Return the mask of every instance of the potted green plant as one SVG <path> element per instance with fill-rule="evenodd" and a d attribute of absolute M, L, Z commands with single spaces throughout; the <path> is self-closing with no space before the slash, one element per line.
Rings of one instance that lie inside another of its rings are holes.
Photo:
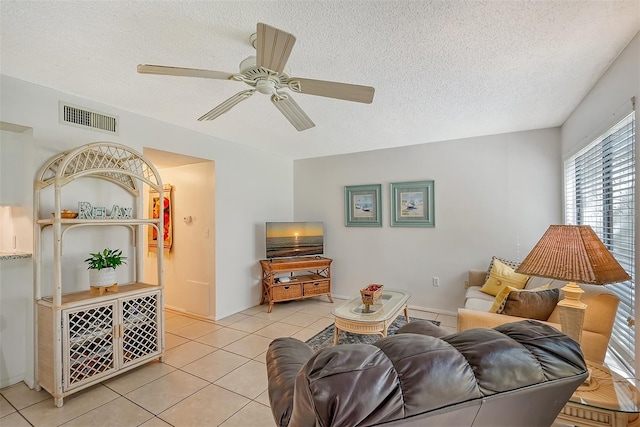
<path fill-rule="evenodd" d="M 90 253 L 90 257 L 83 261 L 88 264 L 89 274 L 90 286 L 95 287 L 108 287 L 116 284 L 116 276 L 115 269 L 121 265 L 126 264 L 126 257 L 122 256 L 122 250 L 106 248 L 100 252 Z"/>

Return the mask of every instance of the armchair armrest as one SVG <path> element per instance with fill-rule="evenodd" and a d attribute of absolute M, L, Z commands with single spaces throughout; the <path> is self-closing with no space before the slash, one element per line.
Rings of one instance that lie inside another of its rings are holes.
<path fill-rule="evenodd" d="M 288 338 L 278 338 L 271 342 L 266 354 L 269 399 L 270 399 L 272 412 L 275 420 L 278 426 L 283 427 L 288 426 L 293 408 L 293 400 L 296 377 L 298 372 L 301 368 L 311 357 L 314 353 L 312 349 L 303 342 L 294 338 L 286 337 Z"/>
<path fill-rule="evenodd" d="M 458 308 L 457 332 L 477 328 L 492 328 L 507 323 L 522 321 L 524 318 L 501 314 L 478 311 L 469 309 Z M 557 328 L 555 324 L 543 321 L 540 322 L 548 325 Z"/>
<path fill-rule="evenodd" d="M 507 323 L 522 321 L 523 318 L 501 314 L 478 311 L 470 309 L 458 308 L 458 316 L 457 331 L 463 331 L 476 328 L 492 328 Z M 604 363 L 609 339 L 609 335 L 603 334 L 588 330 L 583 330 L 580 346 L 586 359 L 599 363 Z M 560 324 L 548 320 L 539 322 L 548 325 L 560 331 L 562 330 Z"/>

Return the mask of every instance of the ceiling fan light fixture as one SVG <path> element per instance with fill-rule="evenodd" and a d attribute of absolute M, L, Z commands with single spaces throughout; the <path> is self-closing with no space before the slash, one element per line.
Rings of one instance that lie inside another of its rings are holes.
<path fill-rule="evenodd" d="M 263 94 L 272 95 L 277 95 L 276 86 L 275 82 L 271 80 L 267 79 L 261 79 L 256 82 L 256 90 L 261 93 Z"/>

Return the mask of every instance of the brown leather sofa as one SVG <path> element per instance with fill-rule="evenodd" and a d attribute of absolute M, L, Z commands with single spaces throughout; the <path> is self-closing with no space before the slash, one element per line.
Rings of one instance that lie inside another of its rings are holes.
<path fill-rule="evenodd" d="M 587 368 L 578 344 L 555 329 L 536 321 L 525 320 L 488 329 L 476 329 L 447 335 L 443 330 L 426 321 L 412 322 L 392 336 L 380 340 L 374 344 L 349 344 L 330 347 L 315 353 L 305 343 L 293 338 L 278 338 L 271 343 L 266 354 L 269 398 L 276 425 L 283 427 L 353 427 L 381 425 L 388 426 L 511 426 L 550 426 L 575 389 L 587 378 Z"/>

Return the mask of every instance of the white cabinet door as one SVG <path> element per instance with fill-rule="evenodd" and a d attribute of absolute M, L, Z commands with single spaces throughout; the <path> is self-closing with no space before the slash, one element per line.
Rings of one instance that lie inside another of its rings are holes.
<path fill-rule="evenodd" d="M 64 358 L 63 389 L 66 391 L 111 373 L 117 370 L 116 357 L 117 344 L 115 326 L 117 304 L 115 300 L 109 302 L 63 311 L 63 350 Z"/>
<path fill-rule="evenodd" d="M 161 334 L 159 321 L 161 313 L 160 291 L 156 291 L 148 294 L 120 300 L 122 332 L 122 351 L 120 359 L 123 367 L 133 363 L 159 355 L 161 348 Z"/>

